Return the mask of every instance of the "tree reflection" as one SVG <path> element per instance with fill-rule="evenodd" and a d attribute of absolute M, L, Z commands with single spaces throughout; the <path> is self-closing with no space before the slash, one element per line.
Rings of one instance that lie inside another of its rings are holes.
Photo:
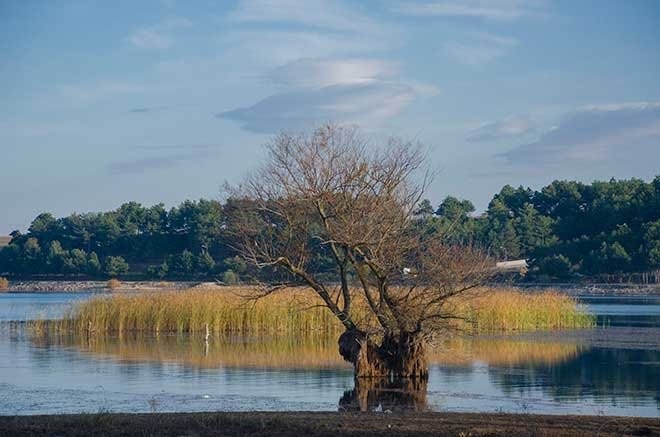
<path fill-rule="evenodd" d="M 596 396 L 602 399 L 614 399 L 621 397 L 636 399 L 660 398 L 660 351 L 625 349 L 592 348 L 585 350 L 577 356 L 560 363 L 529 366 L 515 365 L 490 368 L 489 373 L 493 381 L 501 387 L 504 392 L 510 395 L 523 392 L 531 387 L 541 387 L 545 393 L 557 401 L 578 400 L 588 396 Z"/>
<path fill-rule="evenodd" d="M 355 388 L 345 391 L 339 402 L 339 411 L 371 411 L 375 410 L 392 411 L 427 410 L 427 394 L 428 380 L 424 378 L 395 379 L 385 378 L 355 378 Z"/>

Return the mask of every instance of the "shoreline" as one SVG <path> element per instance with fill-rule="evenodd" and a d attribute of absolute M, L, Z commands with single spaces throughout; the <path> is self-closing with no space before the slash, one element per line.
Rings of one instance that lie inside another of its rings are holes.
<path fill-rule="evenodd" d="M 110 292 L 166 291 L 171 291 L 202 287 L 208 288 L 213 287 L 222 287 L 214 282 L 192 281 L 120 281 L 120 285 L 117 288 L 109 289 L 107 280 L 88 280 L 80 281 L 64 280 L 60 281 L 54 280 L 18 280 L 9 282 L 9 287 L 3 292 L 10 293 L 66 293 L 91 292 L 95 293 Z"/>
<path fill-rule="evenodd" d="M 215 288 L 222 289 L 223 285 L 212 281 L 171 281 L 167 280 L 151 281 L 146 280 L 134 281 L 120 281 L 120 287 L 111 290 L 108 286 L 108 280 L 17 280 L 9 282 L 9 287 L 3 292 L 10 293 L 64 293 L 87 292 L 127 292 L 150 291 L 171 291 L 195 288 Z M 536 292 L 548 289 L 555 289 L 572 296 L 617 297 L 617 296 L 646 297 L 660 296 L 660 284 L 589 284 L 559 283 L 555 284 L 549 283 L 512 283 L 507 285 L 531 292 Z M 506 284 L 492 284 L 495 288 Z"/>
<path fill-rule="evenodd" d="M 611 436 L 660 436 L 660 419 L 631 417 L 474 413 L 412 412 L 407 413 L 301 412 L 242 412 L 168 413 L 134 414 L 101 412 L 97 414 L 20 416 L 0 416 L 0 428 L 8 435 L 38 436 L 51 435 L 83 436 L 92 435 L 151 435 L 174 436 L 185 435 L 206 436 L 265 435 L 290 436 L 309 436 L 405 435 L 464 436 L 573 436 L 598 435 L 602 437 Z"/>

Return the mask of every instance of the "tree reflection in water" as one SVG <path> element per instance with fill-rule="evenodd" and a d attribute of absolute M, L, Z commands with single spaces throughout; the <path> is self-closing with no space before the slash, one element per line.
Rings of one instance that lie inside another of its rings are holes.
<path fill-rule="evenodd" d="M 345 391 L 339 402 L 339 411 L 388 411 L 396 412 L 413 410 L 418 411 L 428 409 L 427 396 L 428 380 L 423 378 L 398 379 L 382 378 L 355 378 L 355 388 Z"/>

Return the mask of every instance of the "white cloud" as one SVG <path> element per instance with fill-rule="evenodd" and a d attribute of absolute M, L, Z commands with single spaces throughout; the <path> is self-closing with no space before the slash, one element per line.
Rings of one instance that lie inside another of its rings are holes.
<path fill-rule="evenodd" d="M 370 128 L 380 125 L 387 119 L 397 114 L 417 98 L 436 95 L 440 92 L 436 86 L 406 81 L 397 77 L 399 69 L 396 63 L 374 59 L 351 58 L 339 59 L 305 59 L 293 62 L 273 70 L 266 76 L 274 82 L 285 87 L 284 91 L 272 95 L 251 106 L 224 112 L 217 116 L 241 122 L 244 129 L 255 132 L 271 132 L 288 128 L 299 128 L 326 121 L 348 122 Z"/>
<path fill-rule="evenodd" d="M 619 103 L 583 106 L 564 114 L 557 125 L 540 136 L 537 141 L 517 147 L 502 155 L 511 163 L 527 165 L 532 164 L 539 165 L 576 163 L 583 166 L 590 163 L 609 163 L 615 167 L 619 161 L 628 161 L 660 168 L 660 102 L 643 102 L 639 103 Z"/>
<path fill-rule="evenodd" d="M 462 63 L 473 66 L 477 66 L 486 63 L 506 54 L 517 45 L 517 40 L 513 38 L 500 36 L 481 32 L 471 32 L 463 35 L 460 41 L 457 40 L 445 42 L 442 46 L 444 51 Z"/>
<path fill-rule="evenodd" d="M 292 62 L 304 58 L 320 58 L 343 57 L 368 54 L 373 57 L 374 52 L 388 50 L 400 45 L 403 38 L 399 24 L 370 17 L 360 9 L 359 3 L 339 0 L 239 0 L 235 8 L 227 16 L 224 22 L 226 33 L 220 38 L 225 50 L 238 56 L 251 58 L 253 64 L 271 66 Z"/>
<path fill-rule="evenodd" d="M 255 132 L 273 132 L 281 129 L 301 127 L 329 120 L 361 124 L 365 127 L 372 127 L 397 114 L 418 97 L 436 95 L 440 92 L 436 86 L 401 79 L 399 64 L 382 59 L 377 53 L 397 47 L 401 41 L 398 25 L 371 18 L 362 12 L 358 3 L 336 0 L 240 0 L 226 20 L 229 31 L 221 38 L 227 57 L 233 58 L 232 53 L 251 66 L 256 76 L 278 86 L 279 91 L 251 105 L 224 112 L 217 116 L 238 121 L 247 130 Z"/>
<path fill-rule="evenodd" d="M 225 53 L 228 58 L 247 60 L 257 65 L 270 67 L 279 66 L 305 58 L 317 56 L 326 58 L 331 57 L 342 57 L 369 54 L 384 50 L 389 46 L 393 46 L 387 38 L 375 38 L 369 35 L 310 31 L 268 30 L 237 30 L 222 36 L 221 41 Z"/>
<path fill-rule="evenodd" d="M 127 41 L 134 46 L 143 49 L 167 49 L 171 47 L 174 41 L 174 32 L 179 29 L 190 27 L 192 24 L 189 20 L 182 18 L 176 18 L 167 20 L 157 25 L 140 28 L 135 30 L 132 34 L 127 37 Z"/>
<path fill-rule="evenodd" d="M 468 136 L 468 141 L 477 142 L 491 141 L 516 137 L 534 132 L 536 128 L 535 122 L 527 116 L 511 116 L 502 120 L 486 123 L 471 131 Z"/>
<path fill-rule="evenodd" d="M 373 59 L 350 58 L 342 59 L 329 59 L 317 60 L 308 58 L 292 62 L 272 70 L 267 77 L 276 83 L 287 86 L 320 87 L 333 85 L 362 84 L 391 77 L 397 73 L 399 68 L 396 63 Z"/>
<path fill-rule="evenodd" d="M 370 83 L 334 85 L 320 88 L 303 88 L 282 92 L 266 98 L 249 107 L 237 109 L 219 114 L 218 116 L 240 122 L 245 130 L 262 133 L 268 133 L 290 128 L 301 128 L 324 121 L 348 122 L 365 126 L 374 126 L 395 115 L 414 100 L 415 94 L 412 88 L 406 84 L 374 81 Z"/>
<path fill-rule="evenodd" d="M 432 1 L 400 2 L 393 7 L 394 11 L 399 13 L 418 16 L 463 17 L 476 18 L 490 20 L 501 20 L 508 21 L 518 19 L 524 16 L 535 15 L 543 12 L 545 4 L 544 0 L 430 0 Z"/>

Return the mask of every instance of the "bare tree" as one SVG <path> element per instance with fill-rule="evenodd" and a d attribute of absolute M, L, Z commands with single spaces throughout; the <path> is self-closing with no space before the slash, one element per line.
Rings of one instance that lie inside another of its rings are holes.
<path fill-rule="evenodd" d="M 353 365 L 357 377 L 428 377 L 428 369 L 425 351 L 430 338 L 445 329 L 455 316 L 448 302 L 451 298 L 481 283 L 489 271 L 487 259 L 476 249 L 445 244 L 440 236 L 423 235 L 416 230 L 414 212 L 429 181 L 428 172 L 424 171 L 425 158 L 420 146 L 393 138 L 382 148 L 372 148 L 356 128 L 325 125 L 310 133 L 277 135 L 267 146 L 268 154 L 266 162 L 246 179 L 245 183 L 233 193 L 232 229 L 238 250 L 247 261 L 260 268 L 270 268 L 285 272 L 294 282 L 306 284 L 319 296 L 327 307 L 343 324 L 346 330 L 339 338 L 339 353 Z M 313 261 L 320 250 L 329 253 L 336 267 L 330 280 L 314 271 Z M 353 307 L 358 299 L 366 304 L 375 323 L 359 320 Z M 270 284 L 273 290 L 285 284 Z"/>

